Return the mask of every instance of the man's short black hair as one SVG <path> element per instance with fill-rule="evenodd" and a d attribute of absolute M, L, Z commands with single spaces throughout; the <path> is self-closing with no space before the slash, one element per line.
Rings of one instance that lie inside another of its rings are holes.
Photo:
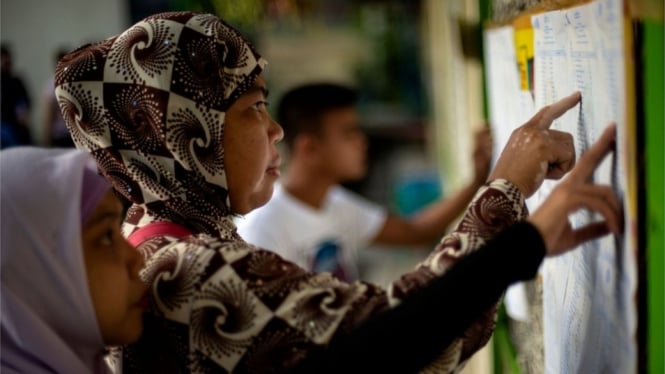
<path fill-rule="evenodd" d="M 316 134 L 320 133 L 320 122 L 322 117 L 330 111 L 355 106 L 358 100 L 358 95 L 356 89 L 333 83 L 313 83 L 295 87 L 282 96 L 278 106 L 277 113 L 278 121 L 284 130 L 284 139 L 288 148 L 292 150 L 294 139 L 301 133 Z"/>

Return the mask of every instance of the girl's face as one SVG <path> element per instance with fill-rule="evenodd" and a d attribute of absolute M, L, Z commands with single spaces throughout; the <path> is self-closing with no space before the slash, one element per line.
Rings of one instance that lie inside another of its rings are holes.
<path fill-rule="evenodd" d="M 239 97 L 226 112 L 223 139 L 225 166 L 231 208 L 234 213 L 244 214 L 266 203 L 272 195 L 273 185 L 279 176 L 280 158 L 276 144 L 283 136 L 283 130 L 271 117 L 266 110 L 266 100 L 267 92 L 263 78 L 259 77 L 252 88 Z"/>
<path fill-rule="evenodd" d="M 139 339 L 142 329 L 142 314 L 146 306 L 147 287 L 139 277 L 139 271 L 144 265 L 142 255 L 126 241 L 121 232 L 120 226 L 123 218 L 123 208 L 121 203 L 110 190 L 105 195 L 84 225 L 82 231 L 82 240 L 85 264 L 89 288 L 98 323 L 104 342 L 109 345 L 117 345 L 130 343 Z"/>

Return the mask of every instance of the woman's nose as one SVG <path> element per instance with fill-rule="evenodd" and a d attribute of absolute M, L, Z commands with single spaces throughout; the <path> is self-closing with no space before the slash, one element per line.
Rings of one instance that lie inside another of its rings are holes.
<path fill-rule="evenodd" d="M 273 127 L 272 132 L 274 138 L 273 142 L 276 143 L 282 140 L 284 136 L 284 132 L 282 127 L 271 117 L 270 119 L 271 123 L 271 127 Z"/>

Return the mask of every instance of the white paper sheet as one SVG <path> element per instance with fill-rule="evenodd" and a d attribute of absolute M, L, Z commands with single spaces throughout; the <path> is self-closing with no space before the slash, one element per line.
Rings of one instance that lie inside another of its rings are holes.
<path fill-rule="evenodd" d="M 511 133 L 521 122 L 520 114 L 516 109 L 516 104 L 519 99 L 519 72 L 517 67 L 514 43 L 514 31 L 511 26 L 485 30 L 484 35 L 487 87 L 489 110 L 489 120 L 494 141 L 495 160 L 505 145 Z"/>
<path fill-rule="evenodd" d="M 542 270 L 544 283 L 544 331 L 545 363 L 546 373 L 631 373 L 636 371 L 636 307 L 634 299 L 637 281 L 636 266 L 629 243 L 622 238 L 610 236 L 603 239 L 585 244 L 582 248 L 559 257 L 546 260 Z M 622 4 L 620 0 L 599 0 L 589 4 L 562 11 L 549 12 L 533 17 L 535 45 L 535 100 L 537 108 L 550 103 L 576 90 L 581 91 L 583 99 L 579 108 L 555 123 L 553 127 L 573 133 L 578 157 L 596 140 L 610 121 L 616 122 L 619 128 L 617 143 L 623 145 L 625 138 L 626 114 Z M 625 151 L 621 146 L 616 154 L 607 158 L 594 176 L 596 181 L 613 185 L 616 191 L 623 197 L 626 184 L 624 169 Z M 546 197 L 556 183 L 549 182 L 530 200 L 530 207 L 535 207 Z M 596 219 L 585 211 L 570 217 L 573 225 L 578 227 Z"/>
<path fill-rule="evenodd" d="M 485 55 L 491 124 L 498 152 L 503 148 L 513 129 L 525 122 L 538 109 L 578 90 L 583 94 L 582 104 L 554 122 L 552 128 L 573 134 L 578 158 L 597 138 L 609 122 L 617 122 L 617 152 L 604 162 L 594 176 L 595 181 L 611 184 L 620 196 L 626 196 L 626 91 L 623 17 L 621 0 L 599 0 L 567 10 L 548 12 L 533 17 L 535 58 L 534 63 L 534 97 L 519 90 L 519 76 L 516 63 L 513 27 L 485 30 Z M 585 244 L 583 248 L 545 261 L 541 270 L 543 276 L 545 368 L 547 373 L 632 373 L 637 371 L 637 308 L 635 302 L 637 271 L 634 256 L 634 240 L 628 236 L 622 237 L 609 236 L 604 239 Z M 527 304 L 520 284 L 509 289 L 506 299 L 507 309 L 513 318 L 522 319 L 528 316 Z M 557 182 L 546 182 L 527 203 L 532 212 L 547 197 Z M 571 223 L 577 227 L 598 218 L 583 212 L 570 217 Z M 626 223 L 635 221 L 625 203 Z"/>
<path fill-rule="evenodd" d="M 487 29 L 484 33 L 485 55 L 485 65 L 489 100 L 489 119 L 494 141 L 494 162 L 497 159 L 508 140 L 513 130 L 527 120 L 534 113 L 533 101 L 528 92 L 521 92 L 519 86 L 520 80 L 515 49 L 515 40 L 514 31 L 511 25 L 499 28 Z M 507 314 L 513 319 L 524 321 L 529 319 L 529 306 L 524 285 L 519 283 L 512 286 L 507 290 L 504 300 Z"/>

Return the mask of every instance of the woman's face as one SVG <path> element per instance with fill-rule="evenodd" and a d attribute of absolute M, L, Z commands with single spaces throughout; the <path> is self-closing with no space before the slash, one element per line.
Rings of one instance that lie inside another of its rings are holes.
<path fill-rule="evenodd" d="M 231 105 L 226 114 L 223 141 L 226 174 L 232 212 L 239 214 L 245 214 L 267 202 L 271 197 L 274 183 L 280 176 L 279 168 L 281 161 L 276 144 L 283 136 L 283 130 L 271 117 L 266 109 L 267 90 L 263 78 L 259 77 L 253 86 Z"/>
<path fill-rule="evenodd" d="M 105 343 L 111 345 L 131 343 L 139 338 L 142 330 L 142 314 L 146 306 L 147 287 L 139 277 L 139 271 L 144 265 L 142 255 L 126 241 L 121 232 L 120 226 L 123 218 L 123 208 L 121 203 L 109 189 L 83 227 L 82 240 L 85 264 L 89 288 L 99 327 Z"/>

